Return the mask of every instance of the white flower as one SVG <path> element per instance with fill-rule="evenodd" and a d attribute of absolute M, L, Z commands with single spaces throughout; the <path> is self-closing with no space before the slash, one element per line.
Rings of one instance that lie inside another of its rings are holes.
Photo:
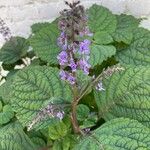
<path fill-rule="evenodd" d="M 105 91 L 104 87 L 103 89 L 103 84 L 101 80 L 100 80 L 97 85 L 96 88 L 96 90 L 101 91 Z"/>

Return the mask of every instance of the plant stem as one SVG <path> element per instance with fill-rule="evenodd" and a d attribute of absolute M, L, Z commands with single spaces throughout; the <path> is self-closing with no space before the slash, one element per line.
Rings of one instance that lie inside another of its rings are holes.
<path fill-rule="evenodd" d="M 77 117 L 76 112 L 78 103 L 77 98 L 78 100 L 78 89 L 76 83 L 73 87 L 73 93 L 74 97 L 71 107 L 71 119 L 73 127 L 74 133 L 78 134 L 82 134 L 82 130 L 81 132 L 77 119 Z M 72 32 L 71 41 L 74 42 L 75 41 L 75 37 L 74 24 L 74 15 L 72 18 Z M 74 71 L 73 75 L 76 79 L 76 74 Z M 72 51 L 72 56 L 74 59 L 74 55 Z"/>
<path fill-rule="evenodd" d="M 102 74 L 100 74 L 90 85 L 85 88 L 85 91 L 84 89 L 82 94 L 81 92 L 81 94 L 78 98 L 77 94 L 78 96 L 78 91 L 76 85 L 73 87 L 74 95 L 74 99 L 72 103 L 72 108 L 71 117 L 73 128 L 75 133 L 78 133 L 84 135 L 84 134 L 81 130 L 78 124 L 76 113 L 77 106 L 79 102 L 83 97 L 89 90 L 89 89 L 95 85 L 98 80 L 102 77 Z"/>
<path fill-rule="evenodd" d="M 79 132 L 80 134 L 80 129 L 78 123 L 76 113 L 76 109 L 78 104 L 76 100 L 74 100 L 72 104 L 72 109 L 71 118 L 74 132 L 78 134 Z"/>
<path fill-rule="evenodd" d="M 79 102 L 78 99 L 78 89 L 76 85 L 74 85 L 73 88 L 74 97 L 71 107 L 71 119 L 73 127 L 74 133 L 78 134 L 82 134 L 83 136 L 83 133 L 80 128 L 77 120 L 77 116 L 76 112 L 78 103 Z"/>

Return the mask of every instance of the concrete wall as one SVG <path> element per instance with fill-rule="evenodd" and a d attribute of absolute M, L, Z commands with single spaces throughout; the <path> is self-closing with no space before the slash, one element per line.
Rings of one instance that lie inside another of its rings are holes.
<path fill-rule="evenodd" d="M 43 21 L 43 22 L 47 21 L 51 21 L 56 18 L 55 17 L 59 15 L 59 11 L 63 9 L 65 7 L 64 5 L 64 1 L 62 0 L 0 0 L 0 18 L 2 18 L 6 23 L 11 30 L 12 34 L 14 35 L 18 35 L 26 37 L 30 34 L 31 30 L 30 31 L 30 26 L 34 23 Z M 91 6 L 94 3 L 100 4 L 107 7 L 115 13 L 126 13 L 131 14 L 137 17 L 146 17 L 149 19 L 142 22 L 142 26 L 144 26 L 150 29 L 150 0 L 81 0 L 82 3 L 87 7 Z M 4 38 L 0 35 L 0 48 L 4 42 Z"/>

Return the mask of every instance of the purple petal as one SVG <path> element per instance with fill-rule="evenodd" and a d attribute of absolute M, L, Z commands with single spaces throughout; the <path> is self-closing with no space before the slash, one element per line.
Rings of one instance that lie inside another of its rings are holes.
<path fill-rule="evenodd" d="M 86 74 L 89 74 L 89 70 L 91 66 L 86 60 L 83 59 L 79 61 L 79 66 L 81 70 L 84 70 L 82 71 Z"/>
<path fill-rule="evenodd" d="M 63 70 L 61 70 L 59 74 L 61 79 L 64 80 L 68 79 L 67 78 L 67 73 Z"/>
<path fill-rule="evenodd" d="M 89 54 L 90 52 L 90 48 L 89 47 L 91 43 L 90 41 L 86 39 L 87 40 L 85 40 L 81 42 L 80 43 L 79 49 L 79 53 L 84 54 Z"/>
<path fill-rule="evenodd" d="M 74 72 L 77 70 L 77 64 L 73 61 L 75 60 L 71 60 L 69 65 L 71 68 L 73 73 Z"/>
<path fill-rule="evenodd" d="M 68 74 L 67 80 L 71 85 L 75 84 L 75 77 L 74 77 L 70 74 Z"/>
<path fill-rule="evenodd" d="M 64 117 L 64 112 L 59 111 L 56 115 L 56 117 L 60 119 L 61 121 Z"/>
<path fill-rule="evenodd" d="M 68 55 L 66 51 L 62 51 L 57 57 L 58 60 L 60 65 L 66 65 L 68 61 Z"/>

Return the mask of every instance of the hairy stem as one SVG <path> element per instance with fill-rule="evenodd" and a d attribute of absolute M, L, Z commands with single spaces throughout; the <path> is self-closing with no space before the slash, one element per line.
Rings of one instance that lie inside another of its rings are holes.
<path fill-rule="evenodd" d="M 71 118 L 74 132 L 78 134 L 79 132 L 80 134 L 80 128 L 77 120 L 76 111 L 78 103 L 76 100 L 77 99 L 75 99 L 72 104 L 72 109 Z"/>
<path fill-rule="evenodd" d="M 78 124 L 76 113 L 77 106 L 79 102 L 83 97 L 88 92 L 90 88 L 94 86 L 102 76 L 102 74 L 100 74 L 92 83 L 85 88 L 85 90 L 83 90 L 83 91 L 78 98 L 77 94 L 78 96 L 78 91 L 76 85 L 75 85 L 73 89 L 74 93 L 74 99 L 72 103 L 72 110 L 71 117 L 73 128 L 75 133 L 79 133 L 83 135 L 84 134 L 81 130 Z"/>
<path fill-rule="evenodd" d="M 84 134 L 80 128 L 77 120 L 77 116 L 76 112 L 78 103 L 79 103 L 78 98 L 78 91 L 76 85 L 74 88 L 74 99 L 72 103 L 71 109 L 72 109 L 71 115 L 71 119 L 73 127 L 73 129 L 76 134 L 80 134 L 83 135 Z"/>

